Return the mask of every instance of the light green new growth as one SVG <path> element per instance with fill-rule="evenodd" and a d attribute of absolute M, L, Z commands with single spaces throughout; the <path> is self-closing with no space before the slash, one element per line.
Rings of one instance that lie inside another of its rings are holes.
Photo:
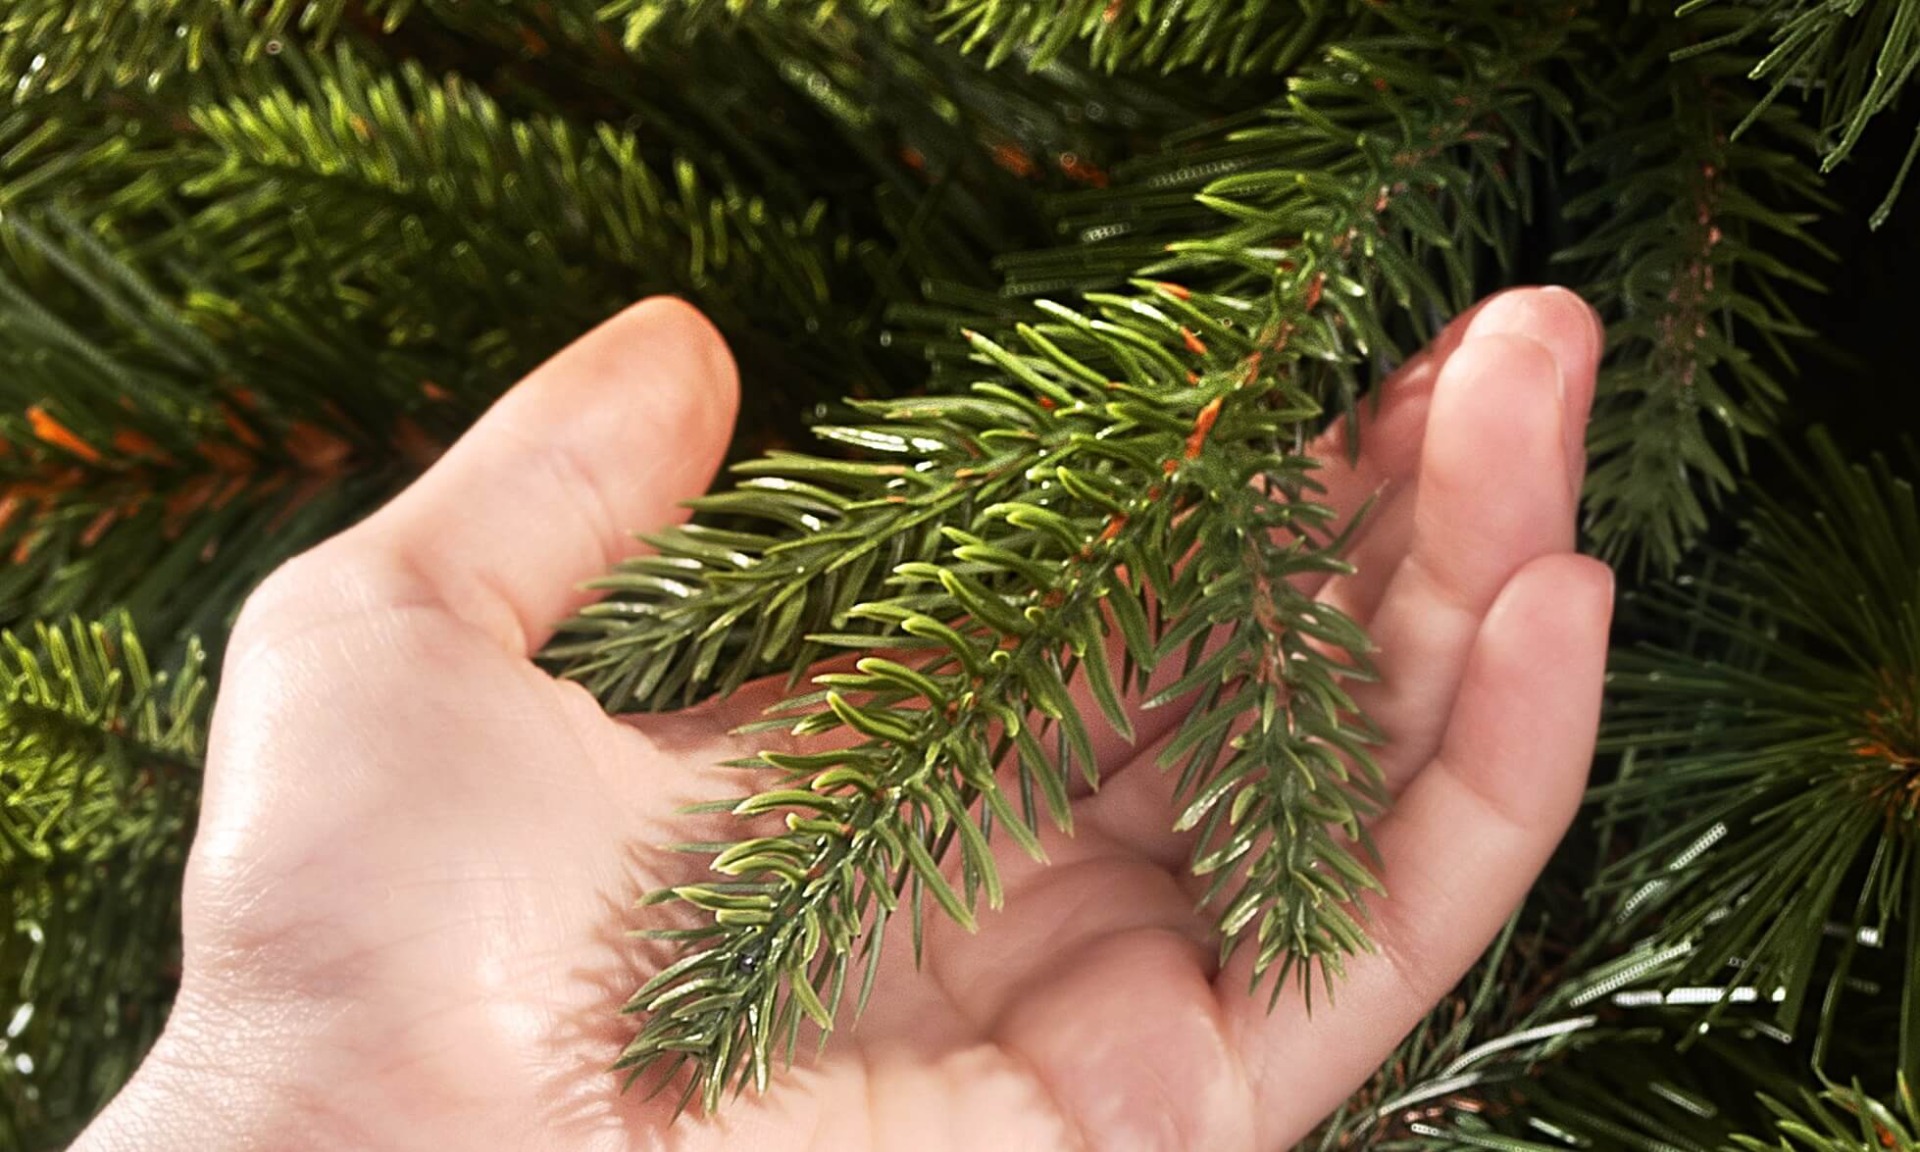
<path fill-rule="evenodd" d="M 31 1133 L 77 1129 L 159 1030 L 177 961 L 178 893 L 203 745 L 209 693 L 196 646 L 172 670 L 153 671 L 126 617 L 0 634 L 0 1023 L 0 1142 L 19 1147 Z"/>

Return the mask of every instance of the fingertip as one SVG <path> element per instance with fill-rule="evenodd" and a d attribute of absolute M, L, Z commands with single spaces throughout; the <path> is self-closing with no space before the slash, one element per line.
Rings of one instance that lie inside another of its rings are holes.
<path fill-rule="evenodd" d="M 633 400 L 652 406 L 644 418 L 670 433 L 678 444 L 697 451 L 730 438 L 739 405 L 738 369 L 723 335 L 703 312 L 679 296 L 656 296 L 634 303 L 592 332 L 564 355 L 590 355 L 600 362 L 598 372 L 567 372 L 566 379 L 591 385 L 593 381 L 618 380 L 633 383 Z"/>
<path fill-rule="evenodd" d="M 1452 493 L 1445 501 L 1426 496 L 1430 508 L 1452 517 L 1464 511 L 1458 501 L 1494 513 L 1514 512 L 1531 503 L 1539 484 L 1568 475 L 1565 404 L 1558 360 L 1548 345 L 1525 334 L 1492 333 L 1466 341 L 1449 358 L 1435 387 L 1418 474 L 1423 491 Z M 1570 525 L 1571 508 L 1553 508 L 1555 517 L 1566 511 Z"/>
<path fill-rule="evenodd" d="M 1510 288 L 1487 299 L 1469 319 L 1464 336 L 1468 339 L 1495 334 L 1523 335 L 1547 345 L 1564 370 L 1571 374 L 1592 374 L 1598 366 L 1605 334 L 1596 312 L 1575 292 L 1560 286 Z"/>
<path fill-rule="evenodd" d="M 1566 562 L 1575 569 L 1576 577 L 1585 583 L 1587 602 L 1594 617 L 1604 627 L 1610 627 L 1615 602 L 1617 577 L 1611 566 L 1596 557 L 1576 554 L 1566 558 Z"/>
<path fill-rule="evenodd" d="M 1519 663 L 1537 662 L 1542 655 L 1556 657 L 1555 665 L 1577 673 L 1603 661 L 1614 604 L 1615 575 L 1610 567 L 1595 558 L 1570 552 L 1542 555 L 1519 567 L 1496 598 L 1482 626 L 1482 644 L 1491 639 L 1498 648 L 1513 651 Z"/>
<path fill-rule="evenodd" d="M 642 339 L 666 337 L 691 350 L 704 361 L 707 379 L 719 390 L 737 399 L 739 383 L 737 366 L 726 340 L 717 327 L 705 313 L 682 297 L 666 295 L 647 298 L 630 306 L 621 316 L 643 330 Z"/>
<path fill-rule="evenodd" d="M 1572 290 L 1555 286 L 1511 290 L 1491 299 L 1469 324 L 1468 339 L 1491 334 L 1523 335 L 1547 345 L 1559 367 L 1565 426 L 1564 434 L 1572 486 L 1577 494 L 1585 471 L 1585 432 L 1597 387 L 1598 367 L 1604 351 L 1605 328 L 1595 310 Z"/>

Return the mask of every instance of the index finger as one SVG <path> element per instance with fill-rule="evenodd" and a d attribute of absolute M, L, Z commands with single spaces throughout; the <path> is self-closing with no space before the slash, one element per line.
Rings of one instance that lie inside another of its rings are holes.
<path fill-rule="evenodd" d="M 1434 386 L 1453 353 L 1469 338 L 1490 335 L 1521 335 L 1547 344 L 1561 363 L 1573 365 L 1596 362 L 1605 333 L 1597 314 L 1576 293 L 1558 286 L 1512 288 L 1486 297 L 1453 319 L 1428 345 L 1393 372 L 1371 398 L 1363 399 L 1355 421 L 1335 421 L 1308 451 L 1323 463 L 1317 478 L 1326 490 L 1322 500 L 1335 511 L 1342 526 L 1373 496 L 1411 482 L 1418 468 Z M 1578 443 L 1569 444 L 1570 457 L 1580 448 Z"/>

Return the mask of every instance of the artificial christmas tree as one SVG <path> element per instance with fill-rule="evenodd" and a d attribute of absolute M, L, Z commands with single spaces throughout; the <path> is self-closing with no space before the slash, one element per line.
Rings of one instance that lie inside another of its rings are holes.
<path fill-rule="evenodd" d="M 177 898 L 217 657 L 242 598 L 277 563 L 366 514 L 432 461 L 507 385 L 593 323 L 649 292 L 684 294 L 727 334 L 748 389 L 733 481 L 619 570 L 544 655 L 615 711 L 675 709 L 783 673 L 793 693 L 770 716 L 806 746 L 751 758 L 737 814 L 782 822 L 712 844 L 713 880 L 659 894 L 696 914 L 674 963 L 638 992 L 628 1066 L 709 1109 L 775 1074 L 809 1023 L 846 1026 L 890 916 L 970 918 L 999 895 L 990 839 L 1031 843 L 1141 701 L 1181 706 L 1165 759 L 1225 951 L 1248 950 L 1264 996 L 1337 994 L 1344 958 L 1369 947 L 1355 899 L 1377 887 L 1365 827 L 1389 802 L 1358 688 L 1372 669 L 1366 633 L 1303 589 L 1349 565 L 1308 444 L 1365 411 L 1372 384 L 1475 299 L 1504 284 L 1552 279 L 1576 286 L 1609 322 L 1585 503 L 1589 543 L 1644 585 L 1626 616 L 1599 787 L 1578 832 L 1483 966 L 1318 1137 L 1323 1146 L 1911 1147 L 1917 1122 L 1904 1077 L 1920 1076 L 1920 900 L 1912 799 L 1920 748 L 1920 532 L 1906 456 L 1868 464 L 1876 422 L 1853 420 L 1854 444 L 1787 432 L 1834 373 L 1897 369 L 1898 353 L 1816 369 L 1821 322 L 1913 297 L 1899 279 L 1817 306 L 1831 231 L 1855 220 L 1901 237 L 1906 150 L 1896 101 L 1920 55 L 1920 4 L 1899 0 L 1516 4 L 1121 0 L 1095 2 L 567 0 L 9 0 L 0 10 L 0 357 L 0 623 L 10 630 L 0 731 L 0 864 L 9 915 L 0 948 L 0 1146 L 57 1147 L 115 1090 L 161 1026 L 177 973 Z M 1833 195 L 1815 171 L 1865 156 L 1882 169 Z"/>

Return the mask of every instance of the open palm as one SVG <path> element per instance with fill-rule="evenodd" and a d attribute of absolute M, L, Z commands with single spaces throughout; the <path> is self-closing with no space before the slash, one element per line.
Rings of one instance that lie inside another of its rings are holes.
<path fill-rule="evenodd" d="M 1346 511 L 1381 495 L 1354 548 L 1359 571 L 1319 590 L 1370 627 L 1383 675 L 1362 701 L 1389 738 L 1381 761 L 1398 801 L 1374 829 L 1391 897 L 1370 907 L 1379 952 L 1355 961 L 1333 1007 L 1249 994 L 1245 957 L 1218 971 L 1211 913 L 1198 909 L 1153 746 L 1179 717 L 1142 713 L 1137 747 L 1103 745 L 1103 787 L 1075 801 L 1075 834 L 1047 837 L 1048 866 L 1004 851 L 1007 904 L 971 934 L 930 916 L 926 966 L 916 971 L 907 941 L 890 948 L 868 1012 L 762 1094 L 674 1122 L 671 1093 L 648 1101 L 607 1071 L 632 1031 L 614 1012 L 664 956 L 631 938 L 638 892 L 692 879 L 700 864 L 650 847 L 694 838 L 681 808 L 739 788 L 712 766 L 756 750 L 730 733 L 768 693 L 759 689 L 679 715 L 610 720 L 579 687 L 553 682 L 527 659 L 596 576 L 708 483 L 731 426 L 736 387 L 726 349 L 696 312 L 671 300 L 644 303 L 593 332 L 517 387 L 429 473 L 379 514 L 277 572 L 247 604 L 228 655 L 187 890 L 182 995 L 164 1037 L 134 1082 L 76 1147 L 253 1149 L 1282 1149 L 1340 1102 L 1463 972 L 1518 902 L 1573 815 L 1592 748 L 1612 587 L 1604 567 L 1571 554 L 1581 440 L 1600 342 L 1592 314 L 1569 293 L 1526 289 L 1482 303 L 1397 374 L 1366 421 L 1357 462 L 1327 443 L 1329 497 Z"/>

